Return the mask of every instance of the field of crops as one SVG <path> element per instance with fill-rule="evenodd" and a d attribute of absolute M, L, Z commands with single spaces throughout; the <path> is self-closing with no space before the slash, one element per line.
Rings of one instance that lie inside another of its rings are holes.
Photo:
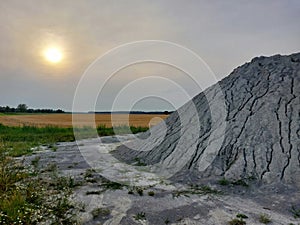
<path fill-rule="evenodd" d="M 5 115 L 1 114 L 0 117 L 0 124 L 8 126 L 24 126 L 22 125 L 31 126 L 36 126 L 40 127 L 51 126 L 68 127 L 72 127 L 72 114 L 36 114 L 14 115 Z M 113 114 L 114 126 L 127 125 L 128 120 L 130 126 L 141 127 L 146 127 L 155 125 L 161 121 L 161 119 L 165 119 L 168 115 L 148 114 L 134 114 L 130 115 L 126 114 Z M 76 126 L 82 127 L 87 126 L 94 127 L 95 123 L 92 121 L 96 121 L 96 126 L 103 125 L 107 127 L 112 127 L 112 118 L 111 114 L 95 114 L 97 115 L 89 114 L 76 114 Z M 95 115 L 95 119 L 93 118 Z"/>

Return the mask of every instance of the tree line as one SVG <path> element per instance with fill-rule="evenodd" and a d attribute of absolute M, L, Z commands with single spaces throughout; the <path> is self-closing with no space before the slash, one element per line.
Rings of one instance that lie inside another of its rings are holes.
<path fill-rule="evenodd" d="M 7 106 L 0 106 L 0 113 L 66 113 L 63 110 L 59 109 L 56 110 L 52 109 L 34 109 L 30 108 L 25 104 L 19 104 L 16 108 Z"/>

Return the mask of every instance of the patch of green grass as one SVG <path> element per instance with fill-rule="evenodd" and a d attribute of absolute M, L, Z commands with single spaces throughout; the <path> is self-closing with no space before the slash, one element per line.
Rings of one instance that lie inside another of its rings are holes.
<path fill-rule="evenodd" d="M 118 126 L 113 128 L 111 127 L 106 127 L 105 125 L 101 125 L 97 127 L 97 131 L 100 137 L 101 136 L 109 136 L 117 134 L 120 135 L 131 133 L 135 134 L 138 133 L 147 131 L 150 128 L 146 127 L 141 127 L 129 126 L 131 127 L 125 126 Z"/>
<path fill-rule="evenodd" d="M 230 184 L 231 182 L 228 180 L 224 178 L 223 178 L 217 182 L 220 183 L 218 184 L 225 186 Z"/>
<path fill-rule="evenodd" d="M 136 187 L 136 192 L 141 196 L 143 196 L 143 188 L 139 187 Z"/>
<path fill-rule="evenodd" d="M 245 181 L 240 179 L 241 180 L 238 180 L 231 183 L 234 185 L 248 187 L 249 186 Z"/>
<path fill-rule="evenodd" d="M 0 145 L 0 224 L 22 224 L 29 225 L 42 224 L 47 222 L 47 224 L 77 224 L 75 215 L 74 213 L 75 205 L 68 200 L 72 192 L 70 188 L 72 184 L 68 178 L 57 179 L 57 177 L 48 176 L 46 177 L 42 174 L 38 174 L 35 176 L 31 176 L 26 168 L 22 167 L 19 162 L 8 156 L 6 151 L 1 142 Z"/>
<path fill-rule="evenodd" d="M 259 217 L 259 222 L 264 223 L 262 224 L 267 224 L 271 222 L 271 217 L 269 215 L 265 214 L 261 214 Z"/>
<path fill-rule="evenodd" d="M 153 191 L 149 191 L 148 194 L 150 196 L 154 196 L 155 194 L 155 192 Z"/>
<path fill-rule="evenodd" d="M 135 220 L 146 220 L 146 216 L 145 212 L 141 212 L 137 213 L 137 214 L 133 216 Z"/>
<path fill-rule="evenodd" d="M 111 211 L 109 208 L 97 208 L 95 209 L 91 212 L 91 213 L 94 219 L 100 217 L 106 217 L 110 215 Z"/>
<path fill-rule="evenodd" d="M 101 187 L 103 187 L 105 189 L 114 190 L 123 189 L 124 185 L 125 187 L 126 185 L 112 181 L 108 180 L 105 181 L 101 183 Z"/>
<path fill-rule="evenodd" d="M 243 219 L 247 219 L 249 217 L 247 215 L 239 213 L 239 214 L 236 215 L 237 218 Z"/>
<path fill-rule="evenodd" d="M 140 158 L 135 158 L 134 161 L 135 161 L 134 165 L 137 166 L 145 166 L 148 164 L 146 164 L 143 162 L 142 162 Z"/>
<path fill-rule="evenodd" d="M 31 163 L 35 170 L 34 174 L 22 166 L 22 162 L 16 161 L 13 157 L 20 156 L 33 153 L 37 146 L 44 145 L 56 150 L 55 143 L 75 140 L 72 128 L 26 126 L 18 127 L 11 127 L 0 124 L 0 224 L 21 224 L 30 225 L 47 223 L 48 224 L 77 224 L 73 211 L 75 208 L 74 204 L 69 201 L 69 197 L 72 192 L 72 188 L 77 185 L 73 178 L 59 177 L 57 174 L 57 164 L 50 164 L 42 171 L 45 173 L 51 173 L 46 176 L 38 171 L 39 157 L 34 158 Z M 103 187 L 107 189 L 122 189 L 124 185 L 111 181 L 105 180 Z M 93 128 L 80 128 L 80 138 L 93 137 L 94 133 Z M 98 127 L 97 132 L 101 135 L 114 135 L 110 128 Z M 145 131 L 149 128 L 139 128 L 131 127 L 133 133 Z M 92 171 L 87 171 L 86 177 L 92 176 Z M 124 126 L 121 130 L 125 130 Z"/>
<path fill-rule="evenodd" d="M 229 225 L 246 225 L 246 221 L 245 221 L 242 219 L 235 218 L 228 222 Z"/>
<path fill-rule="evenodd" d="M 188 195 L 199 195 L 216 194 L 221 194 L 221 192 L 217 190 L 210 188 L 212 187 L 207 186 L 191 185 L 189 189 L 181 190 L 174 191 L 172 194 L 173 198 L 176 197 L 178 197 L 182 195 L 188 197 L 190 196 Z"/>
<path fill-rule="evenodd" d="M 300 208 L 296 208 L 296 206 L 292 206 L 290 211 L 291 211 L 295 219 L 296 218 L 300 218 Z"/>
<path fill-rule="evenodd" d="M 17 126 L 13 127 L 7 126 L 0 124 L 0 140 L 5 144 L 10 156 L 15 157 L 33 153 L 33 148 L 42 145 L 46 145 L 54 151 L 58 150 L 54 143 L 61 142 L 70 142 L 76 140 L 73 132 L 73 128 L 66 128 L 51 126 L 44 127 L 28 126 Z M 76 138 L 89 138 L 96 137 L 94 129 L 90 127 L 84 127 L 80 128 L 74 128 L 77 132 Z M 133 133 L 145 132 L 149 128 L 145 127 L 133 127 L 121 126 L 115 128 L 116 131 L 121 134 L 127 134 L 129 129 Z M 114 135 L 115 133 L 114 129 L 107 127 L 103 126 L 99 126 L 97 129 L 98 135 L 101 136 Z"/>
<path fill-rule="evenodd" d="M 96 191 L 88 191 L 87 190 L 86 195 L 99 195 L 105 191 L 101 190 L 98 190 Z"/>
<path fill-rule="evenodd" d="M 34 169 L 37 169 L 39 164 L 39 162 L 41 158 L 40 156 L 36 156 L 32 161 L 31 159 L 31 164 L 33 165 Z"/>

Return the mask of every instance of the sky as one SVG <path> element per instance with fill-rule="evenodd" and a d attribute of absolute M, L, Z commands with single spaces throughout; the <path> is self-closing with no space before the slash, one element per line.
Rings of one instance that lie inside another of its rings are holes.
<path fill-rule="evenodd" d="M 158 62 L 144 62 L 121 67 L 106 82 L 86 87 L 84 91 L 88 92 L 95 88 L 99 91 L 95 104 L 82 104 L 77 110 L 84 111 L 128 110 L 130 104 L 130 109 L 151 111 L 160 110 L 172 110 L 177 108 L 188 100 L 188 96 L 192 97 L 206 87 L 225 77 L 236 67 L 259 55 L 290 54 L 300 51 L 300 0 L 272 0 L 260 1 L 230 0 L 226 1 L 220 0 L 205 1 L 201 0 L 155 0 L 151 1 L 139 0 L 108 1 L 104 0 L 54 0 L 50 1 L 30 0 L 8 0 L 0 2 L 0 105 L 16 106 L 22 102 L 33 108 L 60 108 L 71 112 L 79 82 L 100 57 L 126 43 L 147 40 L 161 40 L 183 46 L 197 54 L 214 74 L 214 79 L 207 78 L 209 72 L 202 77 L 204 85 L 201 90 L 195 81 L 179 68 Z M 56 48 L 62 56 L 61 61 L 54 63 L 45 57 L 45 51 L 50 48 Z M 99 76 L 107 77 L 105 68 L 97 67 Z M 121 103 L 114 105 L 118 96 L 123 96 Z M 151 48 L 138 52 L 141 57 Z M 145 95 L 146 89 L 151 89 L 153 94 Z M 138 99 L 132 107 L 132 97 Z M 121 91 L 125 88 L 131 89 L 127 93 Z M 84 101 L 94 101 L 92 97 Z M 114 54 L 110 61 L 114 63 Z"/>

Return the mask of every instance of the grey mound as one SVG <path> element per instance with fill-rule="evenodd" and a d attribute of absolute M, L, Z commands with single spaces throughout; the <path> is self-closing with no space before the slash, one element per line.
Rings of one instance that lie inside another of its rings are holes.
<path fill-rule="evenodd" d="M 173 175 L 172 179 L 182 182 L 188 182 L 198 180 L 218 180 L 222 178 L 235 181 L 249 179 L 254 180 L 259 184 L 285 184 L 300 188 L 300 52 L 286 56 L 276 55 L 269 57 L 258 57 L 234 70 L 231 74 L 195 97 L 166 119 L 165 122 L 167 129 L 166 135 L 161 143 L 157 144 L 155 140 L 163 135 L 163 124 L 158 125 L 151 129 L 151 136 L 151 140 L 142 145 L 137 142 L 130 143 L 135 150 L 130 147 L 120 146 L 114 153 L 115 157 L 129 163 L 137 159 L 149 165 L 160 163 L 161 165 L 168 164 L 169 169 L 174 166 L 188 154 L 189 158 L 183 167 Z M 218 120 L 212 124 L 210 106 L 219 104 L 220 94 L 224 96 L 226 107 L 226 115 L 224 120 Z M 217 138 L 223 142 L 216 151 L 216 155 L 208 167 L 204 170 L 199 170 L 202 157 L 207 157 L 205 153 L 214 143 Z M 190 131 L 189 140 L 183 141 L 184 145 L 181 149 L 182 154 L 173 154 L 183 133 Z M 179 115 L 188 115 L 188 123 L 192 128 L 186 127 L 182 130 L 181 125 L 182 119 Z M 211 137 L 217 128 L 226 125 L 224 134 Z M 199 119 L 198 135 L 193 135 L 193 125 L 196 119 Z M 191 108 L 194 103 L 198 112 L 192 112 Z M 147 138 L 150 134 L 146 132 L 141 137 Z M 191 148 L 196 149 L 191 153 L 187 153 Z"/>

